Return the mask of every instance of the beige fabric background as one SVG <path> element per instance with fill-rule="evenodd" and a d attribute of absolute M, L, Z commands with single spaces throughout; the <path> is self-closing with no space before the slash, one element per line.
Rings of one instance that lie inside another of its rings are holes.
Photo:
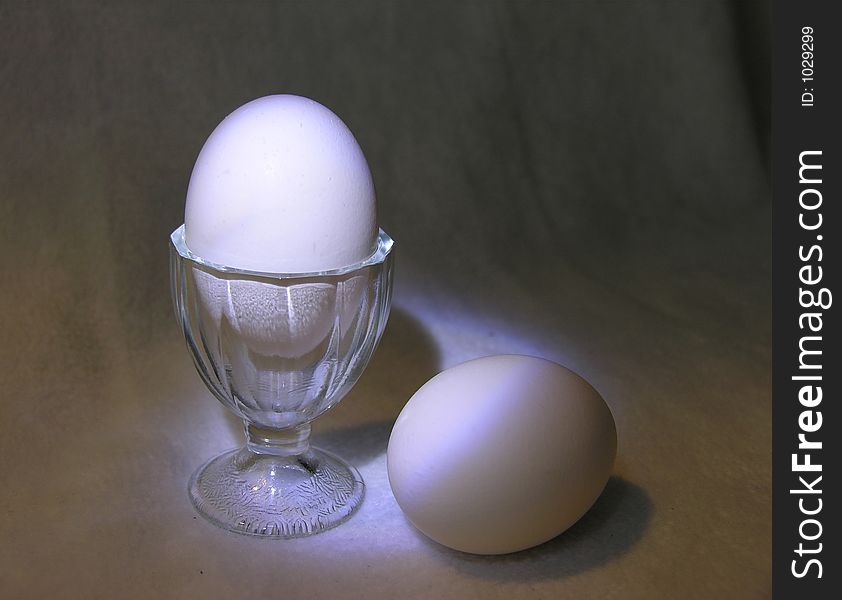
<path fill-rule="evenodd" d="M 0 3 L 0 390 L 0 598 L 125 598 L 753 598 L 770 594 L 770 359 L 767 9 L 761 2 L 480 2 L 156 3 Z M 220 118 L 248 99 L 277 91 L 309 95 L 334 109 L 359 137 L 376 180 L 382 226 L 396 239 L 398 256 L 394 311 L 380 349 L 355 390 L 315 426 L 315 442 L 355 462 L 369 485 L 364 505 L 349 523 L 320 536 L 291 542 L 266 542 L 225 533 L 196 518 L 186 494 L 187 477 L 206 458 L 241 442 L 240 425 L 213 400 L 194 372 L 168 303 L 167 237 L 183 220 L 183 200 L 193 159 Z M 404 520 L 387 486 L 384 453 L 391 424 L 410 395 L 435 372 L 467 359 L 504 351 L 546 356 L 579 371 L 606 397 L 618 424 L 620 449 L 615 475 L 591 512 L 567 533 L 539 548 L 506 557 L 484 558 L 454 553 L 423 538 Z"/>

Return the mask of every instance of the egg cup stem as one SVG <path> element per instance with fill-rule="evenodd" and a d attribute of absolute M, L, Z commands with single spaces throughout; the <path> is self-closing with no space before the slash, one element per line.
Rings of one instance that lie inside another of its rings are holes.
<path fill-rule="evenodd" d="M 309 448 L 309 442 L 311 427 L 309 423 L 305 423 L 298 426 L 284 429 L 263 428 L 244 420 L 244 426 L 246 437 L 246 447 L 253 452 L 259 454 L 270 454 L 278 456 L 293 456 L 305 453 Z"/>

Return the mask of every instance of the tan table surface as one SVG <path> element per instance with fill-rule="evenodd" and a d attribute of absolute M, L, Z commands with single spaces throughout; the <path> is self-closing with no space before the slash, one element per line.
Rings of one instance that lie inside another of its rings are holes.
<path fill-rule="evenodd" d="M 770 594 L 771 503 L 769 217 L 762 145 L 730 50 L 732 16 L 725 2 L 699 8 L 652 2 L 630 8 L 618 3 L 569 3 L 555 13 L 544 3 L 494 4 L 487 14 L 471 2 L 449 10 L 366 3 L 345 13 L 333 2 L 311 14 L 297 3 L 244 9 L 215 5 L 0 9 L 0 120 L 0 247 L 2 251 L 0 310 L 0 598 L 714 598 L 762 598 Z M 194 371 L 168 302 L 167 236 L 181 222 L 188 173 L 203 140 L 223 114 L 247 99 L 278 89 L 310 94 L 336 109 L 359 135 L 377 181 L 382 225 L 398 242 L 394 310 L 379 350 L 351 395 L 314 425 L 314 444 L 337 452 L 357 465 L 368 486 L 362 508 L 348 523 L 316 537 L 286 542 L 258 540 L 225 532 L 196 517 L 185 492 L 189 474 L 210 456 L 242 442 L 241 425 L 209 395 Z M 475 557 L 450 551 L 424 538 L 404 519 L 387 485 L 384 454 L 392 422 L 413 392 L 436 372 L 470 358 L 504 352 L 545 356 L 580 372 L 604 395 L 618 421 L 619 453 L 614 475 L 593 509 L 568 532 L 541 547 L 504 557 Z M 557 77 L 584 77 L 584 90 L 551 86 Z M 596 54 L 575 54 L 588 39 Z M 665 84 L 638 93 L 647 80 Z"/>

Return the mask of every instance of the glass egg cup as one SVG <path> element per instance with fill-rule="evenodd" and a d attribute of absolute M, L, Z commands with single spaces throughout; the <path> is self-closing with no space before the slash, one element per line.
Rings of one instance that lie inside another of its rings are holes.
<path fill-rule="evenodd" d="M 292 538 L 316 534 L 348 520 L 362 501 L 365 485 L 357 470 L 339 457 L 309 445 L 310 422 L 339 402 L 358 380 L 374 352 L 389 316 L 393 270 L 392 239 L 380 229 L 375 252 L 362 262 L 337 270 L 302 274 L 260 273 L 214 264 L 195 255 L 186 247 L 183 224 L 171 234 L 171 288 L 175 311 L 197 371 L 214 396 L 244 421 L 246 445 L 214 457 L 195 471 L 189 482 L 189 495 L 196 510 L 215 525 L 234 532 L 269 538 Z"/>

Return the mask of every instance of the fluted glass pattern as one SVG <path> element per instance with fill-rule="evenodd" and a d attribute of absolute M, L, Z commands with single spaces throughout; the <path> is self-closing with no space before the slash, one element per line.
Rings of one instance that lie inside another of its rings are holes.
<path fill-rule="evenodd" d="M 246 422 L 247 451 L 257 455 L 254 461 L 230 458 L 222 470 L 227 472 L 225 481 L 201 480 L 202 473 L 193 476 L 226 515 L 208 517 L 219 525 L 249 533 L 287 537 L 309 534 L 332 525 L 329 515 L 321 515 L 317 522 L 290 527 L 265 519 L 268 508 L 251 520 L 224 506 L 229 490 L 213 488 L 235 485 L 239 465 L 248 464 L 252 472 L 241 480 L 259 478 L 262 467 L 275 471 L 284 457 L 296 457 L 295 468 L 310 461 L 307 486 L 319 488 L 319 465 L 323 472 L 328 467 L 326 455 L 320 460 L 308 444 L 309 422 L 340 401 L 360 377 L 378 342 L 388 318 L 393 268 L 392 239 L 380 230 L 375 251 L 366 261 L 342 269 L 319 273 L 297 274 L 258 273 L 210 263 L 193 254 L 186 245 L 183 225 L 171 234 L 171 286 L 176 315 L 199 375 L 216 398 Z M 275 508 L 282 513 L 301 511 L 290 505 L 289 496 L 296 496 L 290 482 L 278 481 L 278 497 L 287 497 L 286 506 Z M 191 494 L 200 513 L 207 508 L 208 497 L 195 497 L 205 492 L 191 486 Z M 253 531 L 260 521 L 273 523 L 268 532 Z M 274 464 L 259 466 L 263 456 L 273 456 Z M 337 465 L 330 464 L 330 478 L 337 479 Z M 357 478 L 360 489 L 363 484 L 354 470 L 348 476 Z M 304 481 L 297 475 L 296 485 Z"/>

